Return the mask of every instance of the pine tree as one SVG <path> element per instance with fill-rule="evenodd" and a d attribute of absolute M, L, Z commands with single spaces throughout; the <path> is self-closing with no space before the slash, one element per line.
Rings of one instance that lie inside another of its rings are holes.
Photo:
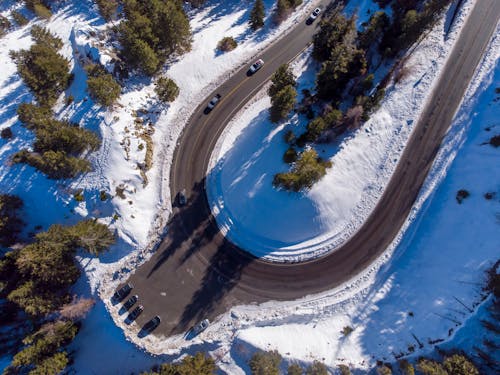
<path fill-rule="evenodd" d="M 264 22 L 265 10 L 263 1 L 261 0 L 256 0 L 254 4 L 254 6 L 250 14 L 250 19 L 249 21 L 251 29 L 255 31 L 256 30 L 264 26 Z"/>

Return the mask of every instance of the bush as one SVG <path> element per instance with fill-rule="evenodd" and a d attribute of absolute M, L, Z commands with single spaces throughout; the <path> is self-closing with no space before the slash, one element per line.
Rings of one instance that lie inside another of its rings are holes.
<path fill-rule="evenodd" d="M 237 43 L 235 39 L 232 37 L 225 37 L 219 41 L 217 45 L 217 49 L 220 51 L 227 52 L 233 50 L 237 47 Z"/>
<path fill-rule="evenodd" d="M 383 365 L 377 368 L 377 374 L 380 375 L 390 375 L 392 374 L 392 370 L 388 367 L 385 365 Z"/>
<path fill-rule="evenodd" d="M 268 352 L 258 352 L 253 355 L 249 362 L 250 370 L 251 368 L 252 375 L 279 375 L 279 367 L 283 358 L 281 356 L 276 350 Z"/>
<path fill-rule="evenodd" d="M 456 195 L 456 199 L 459 204 L 461 204 L 462 203 L 464 199 L 468 198 L 470 195 L 470 194 L 467 190 L 463 189 L 461 189 L 457 191 Z"/>
<path fill-rule="evenodd" d="M 12 16 L 15 22 L 20 26 L 24 26 L 29 23 L 29 20 L 23 15 L 20 12 L 16 11 L 12 11 Z"/>
<path fill-rule="evenodd" d="M 23 208 L 23 201 L 18 196 L 6 194 L 0 194 L 0 245 L 5 246 L 9 246 L 16 241 L 18 235 L 21 231 L 24 224 L 20 217 L 19 211 Z"/>
<path fill-rule="evenodd" d="M 479 371 L 474 365 L 474 364 L 470 362 L 468 358 L 462 355 L 455 354 L 450 357 L 445 358 L 443 365 L 444 369 L 450 374 L 457 375 L 479 375 Z"/>
<path fill-rule="evenodd" d="M 198 351 L 194 356 L 187 356 L 182 359 L 181 363 L 164 363 L 157 370 L 145 373 L 142 375 L 175 375 L 180 374 L 214 375 L 217 368 L 213 359 Z"/>
<path fill-rule="evenodd" d="M 171 102 L 175 100 L 179 94 L 179 88 L 173 80 L 169 78 L 165 77 L 160 77 L 156 82 L 155 87 L 155 91 L 158 96 L 159 100 L 163 102 Z"/>
<path fill-rule="evenodd" d="M 316 360 L 306 369 L 306 375 L 328 375 L 328 371 L 326 366 L 322 363 Z"/>
<path fill-rule="evenodd" d="M 348 366 L 346 365 L 341 364 L 339 365 L 338 366 L 339 370 L 341 375 L 351 375 L 351 372 Z"/>
<path fill-rule="evenodd" d="M 314 149 L 309 149 L 304 151 L 300 154 L 291 171 L 286 173 L 279 173 L 274 176 L 273 186 L 296 192 L 310 188 L 326 174 L 326 169 L 331 167 L 331 162 L 321 160 Z"/>
<path fill-rule="evenodd" d="M 344 326 L 342 330 L 342 334 L 345 336 L 346 336 L 353 332 L 354 329 L 350 326 Z"/>
<path fill-rule="evenodd" d="M 52 15 L 52 13 L 49 8 L 40 1 L 34 0 L 28 0 L 30 1 L 26 1 L 28 9 L 29 9 L 34 12 L 37 17 L 45 19 L 49 19 Z"/>
<path fill-rule="evenodd" d="M 295 363 L 290 365 L 289 366 L 287 370 L 287 375 L 301 375 L 303 374 L 303 370 L 301 366 Z"/>
<path fill-rule="evenodd" d="M 423 358 L 421 359 L 420 359 L 417 366 L 418 370 L 424 374 L 425 375 L 448 375 L 440 363 L 430 360 Z"/>
<path fill-rule="evenodd" d="M 111 74 L 106 73 L 98 76 L 92 77 L 88 77 L 87 83 L 88 87 L 88 91 L 91 97 L 100 104 L 104 106 L 108 106 L 112 105 L 121 94 L 121 87 L 116 81 Z"/>
<path fill-rule="evenodd" d="M 296 161 L 297 159 L 297 154 L 296 150 L 292 147 L 291 147 L 287 149 L 284 154 L 283 159 L 284 162 L 290 164 Z"/>
<path fill-rule="evenodd" d="M 43 107 L 30 103 L 23 103 L 18 106 L 17 113 L 19 119 L 27 128 L 31 130 L 35 130 L 44 127 L 49 126 L 53 113 L 49 107 Z"/>
<path fill-rule="evenodd" d="M 13 138 L 13 133 L 11 127 L 7 127 L 3 129 L 2 129 L 0 133 L 0 137 L 3 139 L 8 139 L 6 140 Z"/>
<path fill-rule="evenodd" d="M 400 361 L 399 362 L 399 368 L 400 368 L 403 375 L 414 375 L 415 373 L 415 371 L 413 365 L 406 360 L 404 359 Z"/>
<path fill-rule="evenodd" d="M 284 140 L 287 144 L 292 145 L 296 142 L 295 141 L 296 138 L 294 133 L 291 129 L 284 134 Z"/>

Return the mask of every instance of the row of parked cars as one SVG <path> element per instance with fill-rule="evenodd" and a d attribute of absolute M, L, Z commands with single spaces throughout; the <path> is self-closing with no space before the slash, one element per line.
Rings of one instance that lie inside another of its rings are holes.
<path fill-rule="evenodd" d="M 133 287 L 132 283 L 127 283 L 115 292 L 112 298 L 113 302 L 118 303 L 122 302 L 132 291 Z M 160 325 L 161 321 L 160 316 L 156 315 L 144 325 L 141 331 L 146 334 L 150 333 Z M 130 324 L 137 319 L 138 316 L 141 315 L 144 310 L 144 306 L 139 304 L 130 312 L 125 320 L 126 324 Z M 208 319 L 204 319 L 191 328 L 189 332 L 194 336 L 198 335 L 208 327 L 210 323 Z M 137 303 L 139 299 L 138 295 L 133 295 L 123 302 L 121 309 L 125 312 L 128 311 Z"/>
<path fill-rule="evenodd" d="M 127 283 L 122 287 L 115 292 L 112 298 L 115 303 L 121 302 L 129 295 L 133 288 L 133 286 L 131 283 Z M 160 316 L 156 315 L 146 323 L 142 329 L 145 333 L 149 333 L 158 327 L 161 322 Z M 139 304 L 134 309 L 130 311 L 125 320 L 126 323 L 129 324 L 136 320 L 139 315 L 141 315 L 144 310 L 143 305 Z M 139 298 L 138 295 L 131 295 L 122 305 L 121 311 L 125 312 L 129 311 L 137 302 Z"/>

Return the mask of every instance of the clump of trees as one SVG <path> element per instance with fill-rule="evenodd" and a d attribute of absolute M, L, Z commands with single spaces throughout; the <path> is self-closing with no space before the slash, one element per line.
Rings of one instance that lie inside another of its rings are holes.
<path fill-rule="evenodd" d="M 55 102 L 59 96 L 68 86 L 72 77 L 69 71 L 69 62 L 57 52 L 63 45 L 61 39 L 52 35 L 47 29 L 34 25 L 31 34 L 35 42 L 30 49 L 10 53 L 17 65 L 18 71 L 24 81 L 36 97 L 39 105 L 25 103 L 19 106 L 18 115 L 21 122 L 29 129 L 35 132 L 36 138 L 33 151 L 22 150 L 14 155 L 13 159 L 14 163 L 26 163 L 45 173 L 49 178 L 56 179 L 73 177 L 80 173 L 90 171 L 90 162 L 79 157 L 84 151 L 98 149 L 100 141 L 96 134 L 69 122 L 54 119 L 50 108 Z"/>
<path fill-rule="evenodd" d="M 21 122 L 29 129 L 35 132 L 36 138 L 32 151 L 22 150 L 14 155 L 13 161 L 17 163 L 26 163 L 45 173 L 50 179 L 73 178 L 80 173 L 91 170 L 90 163 L 78 156 L 87 150 L 96 150 L 100 145 L 100 140 L 96 134 L 69 122 L 55 119 L 51 110 L 46 107 L 41 107 L 33 104 L 23 103 L 18 107 L 18 116 Z"/>
<path fill-rule="evenodd" d="M 15 242 L 24 224 L 19 213 L 23 206 L 23 201 L 18 196 L 6 194 L 0 194 L 0 246 L 10 246 Z"/>
<path fill-rule="evenodd" d="M 232 37 L 224 37 L 218 42 L 217 47 L 218 50 L 223 52 L 227 52 L 233 50 L 237 47 L 237 41 Z"/>
<path fill-rule="evenodd" d="M 279 173 L 274 176 L 273 183 L 275 187 L 281 188 L 292 191 L 297 192 L 310 188 L 326 174 L 326 169 L 331 167 L 331 162 L 322 160 L 314 149 L 306 149 L 298 155 L 299 156 L 289 172 L 283 173 Z"/>
<path fill-rule="evenodd" d="M 93 305 L 93 301 L 84 298 L 72 300 L 69 291 L 79 276 L 80 272 L 74 256 L 78 248 L 93 253 L 100 253 L 114 242 L 114 236 L 105 225 L 93 220 L 85 220 L 73 226 L 52 225 L 47 231 L 38 233 L 35 237 L 34 242 L 20 249 L 12 250 L 0 259 L 0 298 L 6 299 L 8 304 L 15 304 L 29 316 L 33 326 L 33 332 L 23 340 L 23 346 L 13 358 L 12 362 L 5 373 L 23 373 L 38 374 L 61 373 L 69 362 L 69 355 L 63 348 L 70 343 L 78 332 L 79 322 Z"/>
<path fill-rule="evenodd" d="M 31 30 L 32 37 L 35 42 L 29 50 L 11 51 L 11 56 L 16 63 L 18 72 L 25 83 L 33 93 L 40 104 L 46 106 L 52 106 L 60 95 L 68 86 L 72 78 L 69 69 L 69 61 L 58 53 L 63 44 L 61 39 L 53 35 L 46 29 L 36 25 Z"/>
<path fill-rule="evenodd" d="M 270 117 L 272 122 L 278 122 L 286 117 L 293 108 L 296 102 L 297 93 L 295 88 L 296 82 L 292 72 L 289 68 L 288 64 L 283 64 L 278 69 L 273 75 L 271 79 L 272 83 L 267 92 L 271 99 Z"/>
<path fill-rule="evenodd" d="M 431 360 L 426 358 L 422 358 L 418 361 L 417 368 L 419 371 L 426 375 L 479 375 L 479 371 L 471 361 L 466 356 L 458 354 L 455 354 L 445 358 L 442 362 Z"/>
<path fill-rule="evenodd" d="M 261 351 L 256 352 L 250 359 L 249 364 L 252 374 L 253 375 L 277 375 L 281 374 L 280 370 L 280 366 L 282 362 L 282 358 L 278 351 L 274 350 L 269 352 Z M 296 363 L 290 365 L 287 369 L 287 375 L 300 375 L 304 374 L 309 375 L 328 375 L 328 368 L 322 363 L 318 361 L 315 361 L 305 368 Z"/>
<path fill-rule="evenodd" d="M 217 369 L 214 360 L 209 356 L 207 356 L 203 353 L 199 352 L 192 356 L 185 356 L 180 363 L 165 363 L 154 369 L 150 372 L 143 373 L 142 375 L 185 375 L 213 375 Z"/>
<path fill-rule="evenodd" d="M 250 14 L 249 22 L 251 29 L 255 31 L 264 26 L 265 7 L 264 6 L 263 0 L 255 0 L 255 2 Z"/>
<path fill-rule="evenodd" d="M 172 0 L 125 0 L 122 5 L 126 19 L 119 26 L 120 39 L 122 46 L 122 57 L 132 68 L 137 68 L 147 75 L 153 75 L 171 54 L 181 54 L 190 50 L 192 40 L 189 22 L 180 2 Z"/>
<path fill-rule="evenodd" d="M 90 218 L 73 226 L 52 225 L 47 231 L 37 234 L 34 242 L 19 250 L 10 251 L 0 262 L 1 280 L 4 286 L 1 293 L 6 295 L 8 300 L 16 304 L 32 317 L 39 317 L 58 309 L 64 304 L 69 302 L 69 287 L 79 278 L 80 272 L 74 257 L 78 248 L 97 255 L 114 242 L 114 236 L 106 226 Z"/>
<path fill-rule="evenodd" d="M 96 102 L 104 106 L 110 106 L 117 100 L 121 93 L 121 87 L 111 74 L 107 73 L 104 68 L 98 65 L 92 64 L 86 67 L 88 76 L 87 83 L 87 88 L 90 95 Z"/>
<path fill-rule="evenodd" d="M 428 0 L 422 6 L 420 1 L 396 1 L 392 3 L 393 15 L 392 22 L 384 34 L 380 44 L 379 50 L 385 55 L 389 57 L 393 57 L 416 42 L 423 32 L 433 24 L 440 16 L 444 8 L 450 4 L 452 0 Z"/>
<path fill-rule="evenodd" d="M 167 77 L 162 77 L 158 78 L 155 84 L 155 92 L 160 100 L 163 102 L 171 102 L 175 100 L 179 94 L 179 88 L 175 82 L 175 81 Z"/>

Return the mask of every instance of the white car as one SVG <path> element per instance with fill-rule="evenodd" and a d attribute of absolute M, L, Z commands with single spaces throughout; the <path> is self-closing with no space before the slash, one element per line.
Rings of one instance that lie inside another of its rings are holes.
<path fill-rule="evenodd" d="M 309 20 L 313 21 L 318 17 L 321 12 L 321 10 L 318 6 L 318 8 L 315 8 L 311 14 L 309 18 Z"/>
<path fill-rule="evenodd" d="M 253 74 L 257 71 L 264 65 L 264 61 L 262 59 L 258 59 L 255 63 L 250 66 L 249 71 L 252 75 Z"/>
<path fill-rule="evenodd" d="M 207 105 L 207 109 L 210 111 L 211 110 L 217 105 L 220 100 L 221 96 L 220 94 L 216 94 Z"/>

